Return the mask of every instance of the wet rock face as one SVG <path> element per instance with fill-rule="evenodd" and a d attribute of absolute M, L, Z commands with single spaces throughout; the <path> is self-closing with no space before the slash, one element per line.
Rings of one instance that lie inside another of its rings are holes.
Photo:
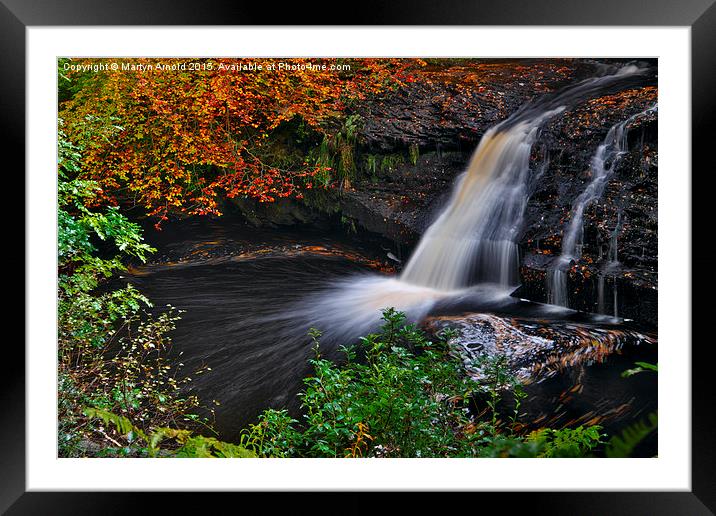
<path fill-rule="evenodd" d="M 355 181 L 353 191 L 343 193 L 342 211 L 368 229 L 381 233 L 410 249 L 444 203 L 484 131 L 504 119 L 531 97 L 558 89 L 567 83 L 595 74 L 596 64 L 589 62 L 537 62 L 513 64 L 507 67 L 485 66 L 475 72 L 463 67 L 459 73 L 436 74 L 429 82 L 407 84 L 404 90 L 362 107 L 365 125 L 361 134 L 362 151 L 388 156 L 398 153 L 408 155 L 412 146 L 420 152 L 413 165 L 404 161 L 371 180 Z M 657 113 L 637 118 L 628 128 L 628 153 L 620 158 L 601 198 L 587 206 L 584 214 L 582 258 L 572 265 L 568 273 L 569 307 L 635 319 L 651 325 L 657 322 Z M 533 150 L 532 163 L 535 171 L 547 162 L 544 172 L 535 183 L 525 213 L 525 222 L 520 245 L 522 256 L 520 297 L 543 302 L 547 300 L 546 275 L 561 253 L 562 237 L 576 199 L 592 179 L 591 159 L 612 126 L 657 103 L 657 88 L 647 80 L 644 86 L 632 87 L 581 103 L 546 124 Z"/>
<path fill-rule="evenodd" d="M 420 80 L 406 84 L 381 98 L 368 100 L 355 109 L 363 121 L 359 134 L 359 154 L 365 162 L 369 156 L 377 164 L 369 174 L 365 172 L 340 198 L 341 210 L 366 228 L 386 235 L 402 245 L 411 246 L 415 244 L 451 191 L 455 178 L 461 173 L 483 134 L 531 99 L 558 90 L 568 84 L 595 75 L 604 64 L 586 60 L 532 60 L 500 60 L 456 65 L 449 68 L 428 65 L 420 74 Z"/>
<path fill-rule="evenodd" d="M 397 243 L 410 247 L 415 244 L 434 218 L 451 191 L 456 177 L 462 172 L 469 154 L 457 152 L 430 152 L 417 158 L 415 164 L 401 163 L 390 169 L 382 172 L 371 181 L 359 182 L 354 189 L 344 192 L 340 201 L 341 209 L 343 214 L 356 220 L 367 229 L 387 236 Z"/>
<path fill-rule="evenodd" d="M 470 152 L 485 131 L 508 116 L 530 98 L 557 90 L 571 82 L 595 74 L 599 64 L 584 60 L 498 60 L 456 65 L 449 68 L 428 65 L 422 70 L 419 81 L 408 83 L 380 99 L 375 99 L 358 107 L 357 112 L 364 121 L 361 133 L 362 141 L 368 152 L 388 153 L 414 145 L 422 150 L 446 150 Z"/>
<path fill-rule="evenodd" d="M 601 197 L 586 207 L 584 214 L 582 257 L 572 264 L 568 272 L 568 295 L 570 308 L 616 315 L 655 324 L 657 319 L 657 164 L 657 113 L 651 113 L 640 117 L 627 126 L 628 152 L 619 159 Z M 575 200 L 591 180 L 590 162 L 597 148 L 613 125 L 643 111 L 656 103 L 657 92 L 655 87 L 650 86 L 596 99 L 570 112 L 545 127 L 540 143 L 549 160 L 547 171 L 536 184 L 526 210 L 524 234 L 521 240 L 523 286 L 517 294 L 538 301 L 547 301 L 547 273 L 561 254 L 563 233 L 571 217 Z"/>
<path fill-rule="evenodd" d="M 458 330 L 458 336 L 450 340 L 449 344 L 462 360 L 468 374 L 479 381 L 484 380 L 484 372 L 480 366 L 480 357 L 504 357 L 506 368 L 525 385 L 556 375 L 581 364 L 605 362 L 611 354 L 619 352 L 624 345 L 653 345 L 657 341 L 652 337 L 627 328 L 598 328 L 591 324 L 562 323 L 525 319 L 499 317 L 491 314 L 473 313 L 460 315 L 430 316 L 422 323 L 428 331 L 435 332 L 448 328 Z"/>
<path fill-rule="evenodd" d="M 459 63 L 450 68 L 426 66 L 418 81 L 408 83 L 383 97 L 366 100 L 354 109 L 362 121 L 355 155 L 360 171 L 347 187 L 329 192 L 327 199 L 328 211 L 354 227 L 359 227 L 392 240 L 403 263 L 421 235 L 446 202 L 456 178 L 463 170 L 483 134 L 531 99 L 557 90 L 568 84 L 599 74 L 604 64 L 589 60 L 504 60 L 499 62 Z M 636 119 L 628 128 L 628 153 L 620 158 L 601 198 L 584 209 L 582 258 L 568 269 L 569 307 L 635 319 L 653 325 L 657 320 L 657 117 L 655 113 Z M 590 160 L 612 126 L 657 103 L 657 90 L 652 76 L 642 84 L 583 102 L 546 123 L 533 149 L 532 168 L 535 172 L 547 164 L 535 183 L 526 208 L 523 232 L 520 239 L 522 288 L 515 294 L 534 301 L 547 301 L 546 275 L 561 252 L 563 234 L 575 200 L 591 180 Z M 246 201 L 240 208 L 256 225 L 325 224 L 325 209 L 284 199 L 271 207 Z"/>

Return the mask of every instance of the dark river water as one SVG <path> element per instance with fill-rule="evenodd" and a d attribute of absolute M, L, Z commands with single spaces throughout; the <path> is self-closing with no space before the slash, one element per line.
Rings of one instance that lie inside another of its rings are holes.
<path fill-rule="evenodd" d="M 168 304 L 185 311 L 173 334 L 172 357 L 192 379 L 192 389 L 207 406 L 216 399 L 215 427 L 223 439 L 231 440 L 265 408 L 287 408 L 298 417 L 297 395 L 302 387 L 302 378 L 310 373 L 311 342 L 305 333 L 317 320 L 304 315 L 314 305 L 315 295 L 354 275 L 390 275 L 393 263 L 386 252 L 398 253 L 383 242 L 320 230 L 255 230 L 240 222 L 204 220 L 167 224 L 161 232 L 146 230 L 147 241 L 158 248 L 157 263 L 131 269 L 122 279 L 132 283 L 159 308 Z M 479 291 L 454 302 L 438 302 L 428 309 L 428 325 L 451 322 L 466 328 L 462 344 L 465 353 L 507 352 L 516 373 L 523 374 L 529 396 L 523 404 L 521 421 L 533 427 L 600 423 L 610 435 L 657 409 L 657 375 L 647 372 L 623 379 L 620 374 L 638 361 L 657 362 L 656 334 L 644 334 L 624 323 L 511 299 L 485 304 Z M 322 351 L 326 357 L 339 359 L 338 348 L 350 334 L 330 334 L 331 328 L 318 328 L 329 334 L 322 342 Z M 645 456 L 656 455 L 656 436 L 638 450 Z M 212 370 L 192 377 L 192 372 L 205 364 Z"/>

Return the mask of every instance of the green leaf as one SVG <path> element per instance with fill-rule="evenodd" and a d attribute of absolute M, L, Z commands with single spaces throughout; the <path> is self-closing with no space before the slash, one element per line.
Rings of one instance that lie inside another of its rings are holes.
<path fill-rule="evenodd" d="M 624 429 L 621 435 L 616 435 L 611 438 L 607 444 L 605 452 L 607 457 L 612 458 L 623 458 L 630 457 L 635 447 L 654 431 L 658 426 L 658 420 L 657 413 L 653 412 L 648 415 L 648 422 L 640 421 L 635 423 Z"/>

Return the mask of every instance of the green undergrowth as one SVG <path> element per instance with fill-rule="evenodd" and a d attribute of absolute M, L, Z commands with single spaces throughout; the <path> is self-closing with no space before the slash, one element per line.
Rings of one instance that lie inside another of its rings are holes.
<path fill-rule="evenodd" d="M 161 427 L 142 434 L 123 420 L 118 420 L 106 412 L 89 412 L 127 437 L 130 433 L 137 456 L 298 457 L 587 457 L 604 439 L 600 426 L 524 431 L 519 423 L 519 402 L 524 394 L 515 379 L 508 374 L 503 359 L 487 359 L 482 363 L 484 380 L 478 383 L 466 375 L 459 358 L 450 352 L 448 341 L 454 334 L 446 330 L 434 339 L 412 324 L 405 324 L 405 315 L 392 309 L 386 309 L 382 331 L 362 337 L 356 346 L 343 348 L 345 359 L 341 365 L 326 359 L 321 355 L 320 332 L 312 329 L 311 336 L 314 342 L 313 373 L 304 379 L 304 389 L 301 395 L 302 414 L 299 420 L 292 418 L 286 410 L 264 410 L 257 422 L 242 430 L 239 442 L 232 444 Z M 472 396 L 478 392 L 485 392 L 490 400 L 488 414 L 477 418 L 470 408 Z M 506 416 L 497 412 L 497 403 L 504 396 L 515 396 L 515 413 Z"/>
<path fill-rule="evenodd" d="M 58 455 L 64 457 L 134 455 L 127 432 L 120 431 L 94 416 L 101 414 L 114 414 L 112 422 L 125 421 L 132 425 L 132 435 L 148 435 L 160 428 L 174 428 L 176 439 L 186 430 L 209 430 L 207 418 L 199 416 L 201 404 L 196 396 L 184 394 L 191 377 L 183 372 L 180 357 L 170 360 L 171 344 L 170 335 L 181 315 L 171 307 L 161 310 L 154 309 L 150 301 L 131 285 L 111 289 L 107 281 L 126 268 L 124 263 L 130 260 L 143 261 L 155 250 L 143 242 L 141 228 L 113 207 L 101 208 L 94 206 L 99 188 L 96 182 L 81 179 L 79 165 L 81 149 L 71 144 L 59 130 L 58 192 L 58 357 Z M 207 367 L 191 371 L 192 375 L 209 372 Z"/>
<path fill-rule="evenodd" d="M 286 411 L 269 410 L 260 415 L 259 422 L 242 432 L 241 444 L 262 457 L 576 457 L 586 455 L 601 443 L 603 436 L 599 427 L 521 432 L 517 423 L 520 400 L 524 397 L 521 387 L 507 371 L 505 361 L 500 358 L 486 359 L 480 363 L 485 381 L 477 382 L 465 374 L 460 358 L 451 353 L 448 342 L 454 333 L 446 330 L 434 338 L 412 324 L 406 324 L 404 314 L 388 308 L 383 314 L 384 324 L 380 332 L 364 336 L 356 347 L 343 348 L 345 362 L 339 365 L 321 356 L 318 330 L 311 331 L 316 356 L 310 360 L 314 373 L 304 380 L 305 387 L 302 395 L 302 415 L 300 420 L 291 419 Z M 470 409 L 472 395 L 484 391 L 492 401 L 487 416 L 477 419 Z M 515 397 L 516 412 L 508 417 L 498 414 L 497 403 L 503 396 Z"/>

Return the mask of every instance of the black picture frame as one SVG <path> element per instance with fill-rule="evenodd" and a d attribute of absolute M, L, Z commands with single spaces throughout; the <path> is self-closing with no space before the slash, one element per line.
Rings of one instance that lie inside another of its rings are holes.
<path fill-rule="evenodd" d="M 716 0 L 654 1 L 647 3 L 636 0 L 605 0 L 585 2 L 570 0 L 512 0 L 508 2 L 403 0 L 389 2 L 365 1 L 342 13 L 333 5 L 295 3 L 274 7 L 261 2 L 161 0 L 148 1 L 128 0 L 101 3 L 91 0 L 0 0 L 0 106 L 0 135 L 5 157 L 21 156 L 12 173 L 24 168 L 22 149 L 25 143 L 25 30 L 31 26 L 124 25 L 292 25 L 301 23 L 335 25 L 463 25 L 688 26 L 691 30 L 692 109 L 692 171 L 672 171 L 692 183 L 692 242 L 707 234 L 711 225 L 705 180 L 716 172 L 716 158 L 713 150 L 716 85 Z M 710 339 L 706 339 L 706 322 L 713 304 L 705 297 L 713 292 L 716 278 L 706 246 L 692 246 L 692 258 L 692 290 L 691 308 L 693 342 L 683 342 L 685 353 L 691 345 L 692 361 L 692 488 L 691 492 L 470 493 L 469 503 L 478 509 L 490 498 L 509 498 L 509 510 L 556 514 L 716 514 L 716 473 L 714 391 L 710 381 Z M 150 496 L 161 496 L 164 511 L 179 507 L 184 511 L 195 509 L 208 512 L 214 504 L 226 504 L 229 494 L 213 494 L 209 497 L 185 493 L 155 495 L 135 493 L 51 493 L 25 492 L 25 353 L 11 337 L 3 348 L 6 367 L 0 378 L 2 406 L 0 432 L 0 510 L 12 514 L 45 514 L 126 513 L 148 505 Z M 270 510 L 309 508 L 303 493 L 288 500 L 278 495 L 241 493 L 241 506 L 248 508 L 252 501 L 264 504 L 270 501 Z M 341 512 L 370 510 L 370 505 L 359 492 L 340 495 L 324 495 L 327 506 L 342 507 Z M 411 505 L 424 505 L 422 494 L 412 494 L 401 506 L 406 513 Z M 14 250 L 24 238 L 15 238 Z M 265 501 L 247 499 L 265 496 Z M 33 193 L 25 190 L 26 199 Z"/>

